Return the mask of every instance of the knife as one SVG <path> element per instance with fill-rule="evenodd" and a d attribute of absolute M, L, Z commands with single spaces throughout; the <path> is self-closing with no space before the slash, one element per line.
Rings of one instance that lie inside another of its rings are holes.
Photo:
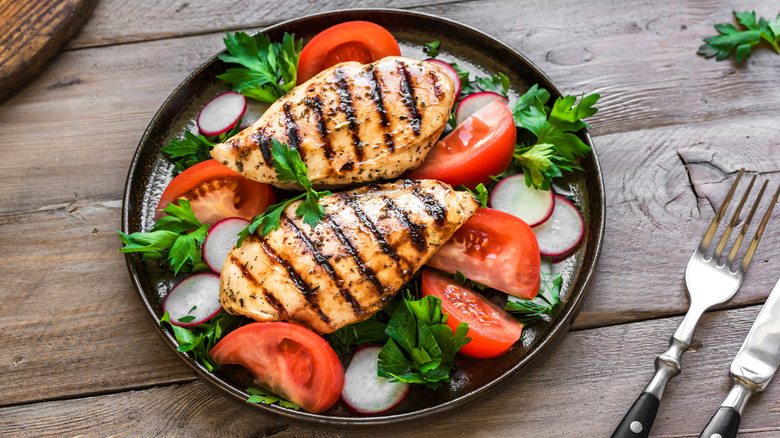
<path fill-rule="evenodd" d="M 730 371 L 732 382 L 732 387 L 727 397 L 699 436 L 699 438 L 729 438 L 736 437 L 742 413 L 749 399 L 752 395 L 765 389 L 775 373 L 780 363 L 780 279 L 766 301 L 731 366 Z"/>

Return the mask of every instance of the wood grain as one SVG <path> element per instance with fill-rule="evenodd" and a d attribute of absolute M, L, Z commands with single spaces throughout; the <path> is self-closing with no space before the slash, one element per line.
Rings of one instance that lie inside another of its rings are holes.
<path fill-rule="evenodd" d="M 75 434 L 82 436 L 263 436 L 292 437 L 296 436 L 389 437 L 410 433 L 422 437 L 447 436 L 536 437 L 571 436 L 608 436 L 650 377 L 654 355 L 665 348 L 667 341 L 656 334 L 673 332 L 680 318 L 670 318 L 571 333 L 525 375 L 509 384 L 502 392 L 486 397 L 452 414 L 420 424 L 367 433 L 348 433 L 330 434 L 299 427 L 289 427 L 268 419 L 246 407 L 226 399 L 200 382 L 189 383 L 73 400 L 39 403 L 0 409 L 0 436 Z M 686 353 L 683 362 L 683 372 L 670 383 L 651 436 L 658 437 L 696 437 L 729 389 L 728 367 L 759 309 L 752 307 L 705 315 L 696 337 L 697 350 Z M 741 425 L 741 436 L 770 437 L 780 435 L 780 385 L 772 385 L 749 403 Z M 94 417 L 103 419 L 97 425 Z"/>
<path fill-rule="evenodd" d="M 17 92 L 26 84 L 36 77 L 47 64 L 70 39 L 86 20 L 97 0 L 26 0 L 22 1 L 2 0 L 0 4 L 0 46 L 2 50 L 0 58 L 0 103 Z"/>

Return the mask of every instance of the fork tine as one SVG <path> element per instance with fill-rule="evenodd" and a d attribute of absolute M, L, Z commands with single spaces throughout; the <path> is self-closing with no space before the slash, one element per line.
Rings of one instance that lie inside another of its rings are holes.
<path fill-rule="evenodd" d="M 759 226 L 748 248 L 740 266 L 740 269 L 744 272 L 746 271 L 751 261 L 771 214 L 780 194 L 780 185 L 775 193 L 769 206 L 759 225 Z M 730 267 L 733 260 L 736 255 L 736 251 L 732 250 L 733 256 L 730 253 L 728 262 Z"/>
<path fill-rule="evenodd" d="M 720 258 L 723 250 L 737 221 L 743 207 L 753 187 L 757 175 L 753 175 L 751 180 L 736 209 L 724 233 L 717 246 L 713 255 L 713 259 L 717 262 Z"/>
<path fill-rule="evenodd" d="M 699 246 L 699 250 L 704 254 L 707 250 L 722 218 L 723 217 L 738 184 L 744 172 L 744 167 L 739 172 L 727 195 L 702 239 Z"/>
<path fill-rule="evenodd" d="M 744 238 L 751 221 L 760 202 L 767 186 L 768 181 L 764 181 L 751 209 L 729 254 L 728 261 L 727 261 L 729 268 L 733 262 Z"/>

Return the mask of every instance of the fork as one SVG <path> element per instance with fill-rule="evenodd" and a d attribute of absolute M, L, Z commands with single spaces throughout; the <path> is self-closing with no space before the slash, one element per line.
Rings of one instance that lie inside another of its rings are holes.
<path fill-rule="evenodd" d="M 629 410 L 613 434 L 611 438 L 643 438 L 648 436 L 657 413 L 661 398 L 670 379 L 681 372 L 681 356 L 690 346 L 696 325 L 704 311 L 733 297 L 742 283 L 744 275 L 752 259 L 780 192 L 779 188 L 765 214 L 737 270 L 732 270 L 732 266 L 749 226 L 763 195 L 767 185 L 765 181 L 728 255 L 726 262 L 720 263 L 721 257 L 743 207 L 756 179 L 755 174 L 748 186 L 712 255 L 708 257 L 707 252 L 710 245 L 745 170 L 741 169 L 722 204 L 688 263 L 685 275 L 686 285 L 690 301 L 689 308 L 683 320 L 670 340 L 668 349 L 655 359 L 655 373 L 648 385 Z"/>

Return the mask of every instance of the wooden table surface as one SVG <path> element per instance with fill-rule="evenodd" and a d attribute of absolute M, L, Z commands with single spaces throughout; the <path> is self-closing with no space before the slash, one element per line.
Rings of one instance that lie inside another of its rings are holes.
<path fill-rule="evenodd" d="M 776 17 L 777 1 L 581 0 L 436 0 L 259 2 L 246 0 L 101 0 L 86 25 L 36 80 L 0 107 L 0 408 L 0 436 L 336 436 L 329 433 L 278 423 L 226 398 L 197 379 L 156 334 L 131 285 L 115 230 L 120 228 L 121 199 L 127 170 L 143 131 L 164 99 L 189 73 L 221 48 L 224 30 L 259 30 L 274 23 L 313 12 L 356 6 L 387 6 L 441 15 L 484 30 L 526 54 L 566 93 L 600 93 L 599 112 L 590 121 L 606 187 L 607 225 L 602 255 L 584 307 L 570 332 L 526 373 L 503 391 L 415 429 L 418 436 L 607 437 L 653 373 L 653 357 L 663 349 L 688 306 L 682 272 L 693 249 L 740 166 L 769 180 L 772 189 L 780 182 L 780 57 L 766 46 L 756 50 L 744 64 L 707 60 L 695 54 L 702 38 L 713 34 L 715 23 L 732 22 L 732 10 L 756 10 L 759 16 Z M 696 437 L 729 389 L 728 367 L 780 272 L 780 213 L 775 213 L 740 292 L 730 301 L 705 315 L 697 331 L 694 351 L 685 354 L 682 374 L 671 381 L 651 435 L 659 437 Z M 780 381 L 750 401 L 741 426 L 742 437 L 780 437 Z M 397 429 L 371 434 L 392 437 Z"/>

